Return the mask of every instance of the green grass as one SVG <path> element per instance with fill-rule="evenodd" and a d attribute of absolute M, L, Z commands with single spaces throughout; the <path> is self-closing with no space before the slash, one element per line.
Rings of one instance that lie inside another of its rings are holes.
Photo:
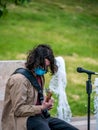
<path fill-rule="evenodd" d="M 55 56 L 61 56 L 64 58 L 66 66 L 68 84 L 66 90 L 68 98 L 69 103 L 73 114 L 73 116 L 77 116 L 86 115 L 87 111 L 87 101 L 86 86 L 87 74 L 80 74 L 76 72 L 76 67 L 80 66 L 90 70 L 98 72 L 98 4 L 97 0 L 92 0 L 94 1 L 88 0 L 51 0 L 34 0 L 28 4 L 25 4 L 21 6 L 16 6 L 13 4 L 7 4 L 8 13 L 0 18 L 0 60 L 22 60 L 26 58 L 26 54 L 28 50 L 32 49 L 36 45 L 42 43 L 46 43 L 50 44 L 54 51 Z M 92 92 L 91 103 L 91 111 L 93 111 L 93 94 Z M 47 88 L 49 81 L 51 77 L 47 76 L 46 81 L 47 81 L 46 86 Z M 56 102 L 55 106 L 51 114 L 55 114 L 57 102 Z M 95 76 L 92 76 L 92 83 L 94 82 Z"/>

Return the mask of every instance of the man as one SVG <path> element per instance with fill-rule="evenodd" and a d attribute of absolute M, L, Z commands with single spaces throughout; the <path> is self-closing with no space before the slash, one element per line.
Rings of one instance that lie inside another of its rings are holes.
<path fill-rule="evenodd" d="M 29 79 L 22 74 L 20 73 L 13 73 L 10 77 L 7 83 L 6 87 L 4 103 L 4 107 L 2 117 L 2 130 L 76 130 L 78 129 L 65 122 L 59 119 L 51 117 L 48 112 L 47 110 L 50 110 L 53 106 L 53 100 L 51 97 L 47 103 L 46 98 L 42 99 L 44 100 L 40 100 L 41 98 L 39 94 L 38 95 L 37 87 L 36 89 L 34 85 L 33 86 Z M 43 90 L 44 84 L 44 74 L 48 72 L 49 70 L 53 75 L 57 70 L 57 66 L 56 66 L 53 52 L 49 45 L 41 44 L 37 46 L 37 47 L 30 51 L 27 57 L 27 60 L 25 64 L 25 69 L 32 74 L 31 78 L 33 75 L 35 79 L 34 84 L 36 80 L 37 80 L 37 82 L 42 90 Z"/>

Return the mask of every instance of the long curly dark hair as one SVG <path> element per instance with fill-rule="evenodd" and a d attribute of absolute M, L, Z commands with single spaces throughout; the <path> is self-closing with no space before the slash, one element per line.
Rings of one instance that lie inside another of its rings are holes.
<path fill-rule="evenodd" d="M 39 44 L 39 45 L 28 52 L 27 60 L 25 64 L 26 68 L 32 71 L 35 70 L 33 69 L 40 66 L 44 68 L 45 68 L 45 59 L 48 59 L 50 62 L 50 67 L 49 65 L 51 74 L 54 74 L 57 70 L 58 67 L 57 67 L 53 52 L 50 46 L 46 44 Z"/>

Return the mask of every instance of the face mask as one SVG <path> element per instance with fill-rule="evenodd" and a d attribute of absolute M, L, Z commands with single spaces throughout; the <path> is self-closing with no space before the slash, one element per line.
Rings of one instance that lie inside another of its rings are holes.
<path fill-rule="evenodd" d="M 47 71 L 42 68 L 39 67 L 34 69 L 35 74 L 36 74 L 40 76 L 44 75 Z"/>

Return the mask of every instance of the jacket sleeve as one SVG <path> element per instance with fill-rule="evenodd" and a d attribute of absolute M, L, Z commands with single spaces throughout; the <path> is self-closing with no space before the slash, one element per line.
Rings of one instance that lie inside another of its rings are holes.
<path fill-rule="evenodd" d="M 33 116 L 33 115 L 41 113 L 41 105 L 33 105 L 33 98 L 32 101 L 32 105 L 31 105 L 27 103 L 27 100 L 28 96 L 27 98 L 28 87 L 26 78 L 21 78 L 22 77 L 18 78 L 12 78 L 10 81 L 10 92 L 12 104 L 12 111 L 13 111 L 15 116 Z"/>

